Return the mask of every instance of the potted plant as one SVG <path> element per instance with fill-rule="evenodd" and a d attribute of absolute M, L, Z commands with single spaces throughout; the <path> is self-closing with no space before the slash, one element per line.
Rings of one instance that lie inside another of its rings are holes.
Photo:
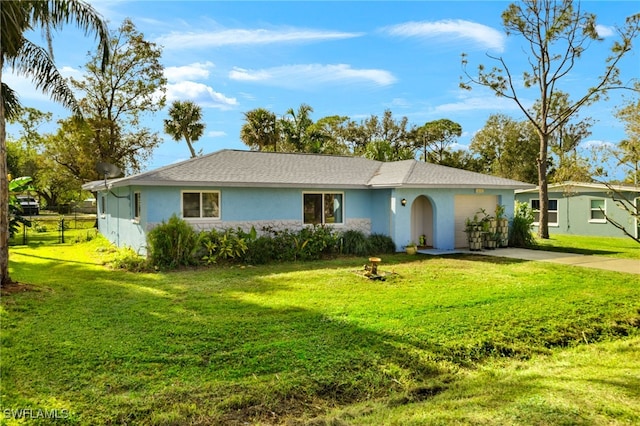
<path fill-rule="evenodd" d="M 426 247 L 426 235 L 422 234 L 419 238 L 419 242 L 418 246 L 421 247 Z"/>
<path fill-rule="evenodd" d="M 465 224 L 465 231 L 467 234 L 469 246 L 469 249 L 473 251 L 478 251 L 482 249 L 483 243 L 483 225 L 478 219 L 477 215 L 474 215 L 473 219 L 467 218 Z"/>
<path fill-rule="evenodd" d="M 405 252 L 410 255 L 415 255 L 417 252 L 417 247 L 415 243 L 413 242 L 409 242 L 405 247 Z"/>
<path fill-rule="evenodd" d="M 496 248 L 496 244 L 495 235 L 497 231 L 497 220 L 486 212 L 484 209 L 481 209 L 477 212 L 483 215 L 483 217 L 480 221 L 482 225 L 483 231 L 483 247 L 488 249 L 492 249 Z"/>
<path fill-rule="evenodd" d="M 508 219 L 504 216 L 505 210 L 505 205 L 496 205 L 495 215 L 497 222 L 497 234 L 498 232 L 497 243 L 498 247 L 507 247 L 509 238 L 509 224 Z"/>

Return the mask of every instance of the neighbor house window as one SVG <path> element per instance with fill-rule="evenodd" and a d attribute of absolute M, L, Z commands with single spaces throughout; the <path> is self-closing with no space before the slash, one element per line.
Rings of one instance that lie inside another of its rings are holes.
<path fill-rule="evenodd" d="M 184 218 L 207 218 L 220 219 L 220 214 L 219 204 L 220 198 L 220 193 L 216 191 L 209 191 L 205 192 L 182 192 L 182 212 Z"/>
<path fill-rule="evenodd" d="M 140 192 L 134 192 L 134 197 L 133 214 L 134 220 L 138 221 L 140 220 L 141 204 L 141 196 Z"/>
<path fill-rule="evenodd" d="M 305 193 L 303 196 L 303 220 L 305 224 L 343 224 L 343 201 L 344 195 L 340 193 Z"/>
<path fill-rule="evenodd" d="M 100 213 L 102 216 L 106 215 L 106 196 L 104 195 L 101 196 L 100 209 Z"/>
<path fill-rule="evenodd" d="M 605 199 L 592 199 L 590 202 L 590 222 L 595 222 L 602 223 L 606 222 L 605 213 Z"/>
<path fill-rule="evenodd" d="M 554 226 L 558 225 L 558 199 L 549 199 L 548 210 L 548 225 Z M 540 199 L 531 199 L 531 207 L 533 211 L 534 215 L 534 224 L 538 226 L 540 215 Z"/>

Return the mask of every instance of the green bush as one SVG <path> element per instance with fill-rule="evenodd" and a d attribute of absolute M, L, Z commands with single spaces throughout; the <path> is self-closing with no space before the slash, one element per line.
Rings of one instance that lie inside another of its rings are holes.
<path fill-rule="evenodd" d="M 341 234 L 341 246 L 343 254 L 361 256 L 368 255 L 372 251 L 368 239 L 362 231 L 354 230 L 347 230 Z"/>
<path fill-rule="evenodd" d="M 370 254 L 391 254 L 396 252 L 396 247 L 394 242 L 391 237 L 386 235 L 373 233 L 368 238 L 368 242 Z"/>
<path fill-rule="evenodd" d="M 532 232 L 532 225 L 535 219 L 534 218 L 533 212 L 527 203 L 521 203 L 516 201 L 515 210 L 515 214 L 511 225 L 511 229 L 509 237 L 509 245 L 513 247 L 530 247 L 534 245 L 535 241 Z"/>
<path fill-rule="evenodd" d="M 167 223 L 163 222 L 148 233 L 148 257 L 152 266 L 159 268 L 174 268 L 196 264 L 197 261 L 194 255 L 199 246 L 199 240 L 198 235 L 192 227 L 174 214 Z"/>
<path fill-rule="evenodd" d="M 322 225 L 314 225 L 311 227 L 306 227 L 299 231 L 294 240 L 296 244 L 296 258 L 303 260 L 314 260 L 333 255 L 337 252 L 338 240 L 338 234 L 330 227 Z"/>
<path fill-rule="evenodd" d="M 147 259 L 139 254 L 129 247 L 124 247 L 116 250 L 111 260 L 108 262 L 111 267 L 115 269 L 123 269 L 132 272 L 139 272 L 147 270 Z"/>
<path fill-rule="evenodd" d="M 242 260 L 248 248 L 247 244 L 244 237 L 244 233 L 240 230 L 228 229 L 223 232 L 213 230 L 201 234 L 200 241 L 205 251 L 205 255 L 202 258 L 206 264 L 212 264 L 216 263 L 220 260 L 225 261 Z"/>

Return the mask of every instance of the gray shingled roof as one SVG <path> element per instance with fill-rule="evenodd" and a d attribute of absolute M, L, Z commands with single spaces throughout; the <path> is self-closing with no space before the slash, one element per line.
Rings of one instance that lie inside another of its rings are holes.
<path fill-rule="evenodd" d="M 335 188 L 415 187 L 475 187 L 519 189 L 533 187 L 526 183 L 413 160 L 390 162 L 381 162 L 358 157 L 333 156 L 293 153 L 280 153 L 253 151 L 223 150 L 143 173 L 109 181 L 110 187 L 119 187 L 132 185 L 149 186 L 240 186 L 263 187 L 312 187 Z M 83 189 L 98 190 L 105 185 L 103 181 L 97 181 L 83 185 Z"/>

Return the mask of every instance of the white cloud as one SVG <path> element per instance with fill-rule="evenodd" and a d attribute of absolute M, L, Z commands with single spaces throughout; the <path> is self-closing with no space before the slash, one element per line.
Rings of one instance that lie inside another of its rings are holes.
<path fill-rule="evenodd" d="M 81 80 L 84 79 L 84 75 L 83 71 L 72 67 L 66 66 L 62 66 L 64 67 L 59 68 L 59 71 L 62 76 L 66 78 L 72 77 L 77 80 Z"/>
<path fill-rule="evenodd" d="M 230 98 L 216 91 L 212 88 L 204 84 L 188 81 L 168 84 L 166 94 L 168 103 L 177 100 L 191 100 L 202 106 L 216 108 L 224 110 L 232 109 L 238 105 L 236 98 Z"/>
<path fill-rule="evenodd" d="M 19 74 L 15 74 L 10 71 L 4 71 L 3 76 L 3 82 L 7 84 L 9 87 L 17 93 L 20 100 L 23 101 L 24 99 L 42 101 L 50 101 L 50 97 L 42 91 L 37 89 L 31 79 Z"/>
<path fill-rule="evenodd" d="M 258 45 L 276 43 L 288 43 L 313 42 L 360 37 L 362 33 L 287 28 L 279 30 L 259 29 L 229 29 L 217 31 L 182 32 L 172 32 L 159 38 L 155 41 L 166 49 L 175 49 L 200 48 L 243 45 Z"/>
<path fill-rule="evenodd" d="M 229 78 L 236 81 L 255 82 L 270 85 L 289 88 L 306 88 L 314 84 L 319 85 L 349 83 L 368 83 L 378 86 L 389 86 L 397 81 L 393 74 L 385 70 L 377 69 L 355 69 L 346 64 L 325 65 L 321 64 L 299 64 L 256 70 L 250 70 L 236 67 L 229 74 Z"/>
<path fill-rule="evenodd" d="M 602 37 L 609 37 L 614 35 L 616 30 L 612 27 L 598 24 L 597 26 L 596 24 L 596 30 L 599 36 Z"/>
<path fill-rule="evenodd" d="M 452 39 L 457 39 L 465 42 L 470 41 L 483 48 L 492 49 L 501 52 L 504 50 L 506 38 L 504 34 L 494 28 L 470 21 L 462 20 L 442 20 L 433 22 L 424 21 L 418 22 L 408 22 L 383 28 L 382 31 L 392 36 L 405 37 L 414 37 L 426 39 L 437 38 L 448 41 Z"/>
<path fill-rule="evenodd" d="M 608 141 L 596 140 L 590 140 L 582 142 L 579 145 L 581 148 L 589 150 L 594 149 L 612 148 L 616 146 L 617 145 L 613 143 Z"/>
<path fill-rule="evenodd" d="M 215 66 L 212 62 L 208 61 L 203 63 L 198 62 L 183 66 L 178 66 L 166 67 L 164 70 L 164 74 L 169 82 L 175 82 L 187 80 L 197 80 L 209 78 L 210 71 L 209 70 Z"/>
<path fill-rule="evenodd" d="M 440 113 L 449 113 L 469 111 L 486 110 L 504 111 L 507 110 L 519 110 L 516 103 L 506 98 L 489 95 L 486 97 L 472 97 L 464 98 L 457 102 L 447 103 L 435 107 L 433 111 Z"/>
<path fill-rule="evenodd" d="M 209 131 L 208 133 L 207 131 L 207 136 L 215 138 L 216 137 L 222 137 L 227 136 L 227 133 L 223 131 Z"/>
<path fill-rule="evenodd" d="M 407 99 L 403 98 L 395 98 L 386 104 L 390 107 L 404 108 L 408 108 L 412 105 L 411 104 Z"/>

